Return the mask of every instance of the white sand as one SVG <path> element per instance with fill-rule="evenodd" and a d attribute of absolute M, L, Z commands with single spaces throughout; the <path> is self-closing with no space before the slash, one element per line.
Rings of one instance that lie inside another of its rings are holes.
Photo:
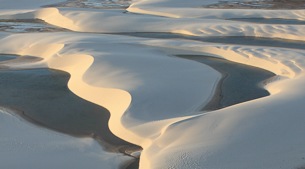
<path fill-rule="evenodd" d="M 105 32 L 172 32 L 200 36 L 252 36 L 301 40 L 305 40 L 305 25 L 284 25 L 258 24 L 223 20 L 229 18 L 254 18 L 261 17 L 305 20 L 305 10 L 222 10 L 197 8 L 202 4 L 198 1 L 164 0 L 137 1 L 126 10 L 142 14 L 124 14 L 122 10 L 107 10 L 64 8 L 39 8 L 36 4 L 23 6 L 7 0 L 1 0 L 8 7 L 0 11 L 0 19 L 42 19 L 51 24 L 78 32 L 63 33 L 0 34 L 0 53 L 4 53 L 35 56 L 43 58 L 41 62 L 33 64 L 16 64 L 6 65 L 16 68 L 49 67 L 69 72 L 72 76 L 68 85 L 73 92 L 83 98 L 107 108 L 111 113 L 110 128 L 114 134 L 130 142 L 141 145 L 144 149 L 141 155 L 140 168 L 145 169 L 155 168 L 190 169 L 200 168 L 221 169 L 295 168 L 305 165 L 305 137 L 304 108 L 305 92 L 303 88 L 305 81 L 305 51 L 284 48 L 215 44 L 184 40 L 169 40 L 137 38 L 115 35 L 95 34 Z M 171 57 L 175 54 L 206 54 L 262 68 L 273 72 L 278 75 L 278 80 L 265 87 L 271 92 L 271 96 L 236 105 L 212 112 L 197 112 L 198 108 L 208 102 L 220 77 L 219 73 L 207 66 L 192 61 Z M 83 161 L 73 160 L 74 163 L 86 161 L 95 165 L 105 162 L 105 168 L 112 164 L 103 160 L 97 162 L 92 159 L 84 159 Z M 46 158 L 57 160 L 56 153 L 47 153 Z M 104 159 L 109 158 L 105 152 L 100 152 Z M 1 161 L 0 165 L 9 165 L 8 161 Z M 27 0 L 28 5 L 36 2 L 33 0 Z M 71 137 L 61 136 L 63 140 Z M 75 151 L 63 151 L 69 154 Z M 116 167 L 118 163 L 114 163 L 112 167 Z M 0 158 L 7 154 L 1 153 Z M 7 126 L 5 130 L 11 132 Z M 4 138 L 11 139 L 10 135 Z M 67 165 L 62 163 L 63 168 Z"/>

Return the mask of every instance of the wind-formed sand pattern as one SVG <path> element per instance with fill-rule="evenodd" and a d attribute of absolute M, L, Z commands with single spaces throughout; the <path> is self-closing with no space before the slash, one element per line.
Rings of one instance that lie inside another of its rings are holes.
<path fill-rule="evenodd" d="M 266 169 L 300 169 L 305 167 L 305 89 L 305 2 L 301 0 L 286 1 L 282 0 L 229 0 L 225 1 L 211 0 L 76 0 L 26 0 L 18 1 L 0 0 L 0 168 L 18 169 L 22 168 L 41 169 L 68 168 L 139 169 Z"/>

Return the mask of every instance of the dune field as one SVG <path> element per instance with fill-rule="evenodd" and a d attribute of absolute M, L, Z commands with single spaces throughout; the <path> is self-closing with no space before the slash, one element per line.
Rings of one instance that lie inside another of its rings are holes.
<path fill-rule="evenodd" d="M 69 168 L 84 169 L 244 169 L 301 169 L 305 168 L 305 58 L 305 0 L 259 0 L 255 1 L 241 0 L 91 0 L 0 0 L 0 169 L 65 169 Z"/>

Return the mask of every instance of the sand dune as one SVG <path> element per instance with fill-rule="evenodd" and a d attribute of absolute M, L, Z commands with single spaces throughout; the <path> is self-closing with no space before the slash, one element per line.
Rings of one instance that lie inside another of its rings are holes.
<path fill-rule="evenodd" d="M 173 22 L 177 19 L 155 17 L 148 15 L 123 14 L 124 10 L 115 10 L 99 11 L 95 9 L 90 9 L 86 10 L 82 9 L 68 9 L 44 8 L 35 11 L 10 15 L 0 14 L 0 19 L 41 19 L 48 23 L 74 31 L 81 32 L 108 33 L 133 32 L 170 32 L 196 36 L 249 36 L 262 37 L 279 38 L 297 40 L 305 40 L 305 29 L 304 25 L 292 25 L 264 24 L 255 23 L 251 24 L 227 20 L 225 19 L 240 18 L 241 15 L 245 18 L 271 18 L 280 15 L 284 15 L 283 19 L 292 19 L 303 20 L 304 13 L 290 10 L 285 12 L 277 11 L 264 11 L 266 10 L 257 11 L 248 15 L 249 10 L 229 10 L 218 16 L 212 12 L 201 9 L 204 13 L 197 17 L 193 18 L 189 16 L 179 16 L 179 22 Z M 212 14 L 214 18 L 205 15 Z M 185 8 L 183 12 L 188 11 Z M 96 22 L 97 20 L 101 20 L 101 22 Z M 267 14 L 260 16 L 266 12 Z"/>
<path fill-rule="evenodd" d="M 305 20 L 304 10 L 239 10 L 198 8 L 216 1 L 206 1 L 205 5 L 198 1 L 167 0 L 135 1 L 126 11 L 121 9 L 111 10 L 68 8 L 43 8 L 39 6 L 51 4 L 50 0 L 39 4 L 34 0 L 28 0 L 24 5 L 2 0 L 4 5 L 0 11 L 0 19 L 40 19 L 50 24 L 69 29 L 71 32 L 33 33 L 14 34 L 6 32 L 0 33 L 0 53 L 40 57 L 41 61 L 33 63 L 7 63 L 2 64 L 12 69 L 43 67 L 62 70 L 72 74 L 68 86 L 71 91 L 84 99 L 102 106 L 109 110 L 111 114 L 109 125 L 111 131 L 119 137 L 143 148 L 140 161 L 140 168 L 146 169 L 155 168 L 179 168 L 183 169 L 212 168 L 248 168 L 252 169 L 261 168 L 298 168 L 305 164 L 304 132 L 305 126 L 304 102 L 305 96 L 304 87 L 305 50 L 297 49 L 261 46 L 237 45 L 221 43 L 212 43 L 183 39 L 163 39 L 145 38 L 110 34 L 126 32 L 167 32 L 202 37 L 225 36 L 245 36 L 288 39 L 305 41 L 305 25 L 288 24 L 248 23 L 240 21 L 231 21 L 226 19 L 239 18 L 273 18 Z M 224 58 L 231 61 L 253 66 L 268 70 L 277 75 L 275 79 L 264 86 L 271 94 L 270 96 L 242 103 L 215 111 L 203 112 L 197 109 L 209 102 L 221 77 L 220 73 L 208 66 L 193 61 L 175 57 L 175 55 L 191 55 L 189 54 Z M 107 152 L 101 155 L 106 168 L 116 168 L 120 162 L 126 162 L 123 158 L 114 165 L 109 166 Z M 11 165 L 2 160 L 0 165 Z M 100 164 L 94 161 L 90 164 Z M 52 154 L 47 158 L 53 158 Z"/>

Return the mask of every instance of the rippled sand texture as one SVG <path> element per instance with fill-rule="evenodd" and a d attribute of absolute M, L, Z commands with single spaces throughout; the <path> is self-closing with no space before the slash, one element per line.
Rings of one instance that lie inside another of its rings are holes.
<path fill-rule="evenodd" d="M 28 161 L 40 160 L 37 166 L 22 159 L 18 165 L 30 168 L 40 168 L 44 163 L 49 164 L 47 158 L 59 165 L 51 168 L 84 168 L 83 164 L 90 164 L 90 168 L 123 168 L 158 169 L 169 168 L 173 169 L 218 168 L 234 169 L 239 168 L 247 168 L 251 169 L 264 168 L 272 169 L 287 168 L 297 169 L 305 166 L 305 122 L 304 104 L 305 66 L 305 13 L 303 1 L 224 1 L 212 0 L 206 1 L 188 0 L 93 1 L 89 0 L 65 1 L 50 1 L 28 0 L 17 2 L 2 0 L 0 8 L 0 53 L 20 56 L 14 61 L 3 60 L 0 64 L 1 70 L 21 70 L 42 68 L 63 71 L 70 74 L 67 86 L 74 96 L 85 100 L 110 113 L 108 125 L 110 132 L 120 139 L 143 148 L 143 150 L 126 149 L 125 153 L 107 151 L 107 147 L 90 138 L 83 140 L 33 126 L 28 128 L 29 134 L 19 134 L 25 138 L 26 147 L 35 147 L 35 151 L 14 144 L 0 154 L 0 168 L 17 168 L 8 155 L 12 149 L 20 160 L 28 154 Z M 1 113 L 1 130 L 0 147 L 5 147 L 8 143 L 21 139 L 18 135 L 20 128 L 29 124 L 13 116 L 11 110 L 4 109 Z M 248 69 L 254 68 L 258 76 L 248 76 L 246 70 L 238 70 L 239 65 Z M 223 107 L 218 93 L 222 93 L 228 101 Z M 71 157 L 67 163 L 61 161 L 58 154 Z M 31 108 L 38 108 L 36 98 L 25 105 L 32 104 Z M 66 141 L 77 142 L 72 149 Z M 254 87 L 257 97 L 249 97 Z M 139 166 L 134 161 L 134 157 L 140 157 Z M 238 97 L 249 98 L 232 103 Z M 54 143 L 55 146 L 46 146 L 45 142 Z M 3 100 L 8 101 L 14 97 L 8 96 Z M 37 57 L 41 59 L 33 61 L 29 58 Z M 226 81 L 227 75 L 234 81 Z M 223 92 L 232 86 L 231 92 Z M 222 65 L 223 60 L 231 65 Z M 209 56 L 204 59 L 196 56 Z M 14 82 L 22 87 L 22 83 Z M 45 137 L 41 130 L 49 136 Z M 93 119 L 97 124 L 99 119 Z M 192 57 L 185 60 L 185 56 Z M 46 99 L 50 94 L 45 94 Z M 215 103 L 208 109 L 211 103 Z"/>

